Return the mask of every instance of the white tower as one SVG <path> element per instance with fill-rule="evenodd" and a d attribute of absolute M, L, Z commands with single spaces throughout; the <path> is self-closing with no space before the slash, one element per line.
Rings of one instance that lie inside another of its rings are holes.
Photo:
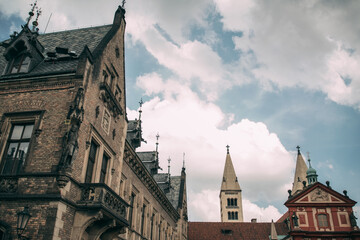
<path fill-rule="evenodd" d="M 223 176 L 221 187 L 220 195 L 221 217 L 221 222 L 243 222 L 243 218 L 242 199 L 241 190 L 235 172 L 231 158 L 229 152 L 229 146 L 225 146 L 227 147 L 227 152 L 226 159 Z"/>

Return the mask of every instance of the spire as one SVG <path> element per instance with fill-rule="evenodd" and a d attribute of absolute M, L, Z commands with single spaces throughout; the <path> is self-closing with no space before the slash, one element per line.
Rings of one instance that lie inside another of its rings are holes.
<path fill-rule="evenodd" d="M 301 147 L 297 146 L 298 151 L 296 165 L 295 173 L 292 191 L 292 195 L 294 195 L 297 191 L 301 191 L 302 190 L 304 185 L 303 184 L 302 182 L 305 181 L 307 182 L 306 175 L 307 167 L 305 162 L 300 152 L 300 148 Z"/>
<path fill-rule="evenodd" d="M 221 191 L 230 190 L 239 190 L 241 191 L 236 175 L 229 151 L 229 147 L 227 144 L 227 152 L 224 170 L 223 175 L 223 179 L 221 187 Z"/>
<path fill-rule="evenodd" d="M 270 239 L 273 240 L 277 240 L 278 238 L 278 237 L 275 225 L 272 219 L 271 226 L 271 235 Z"/>

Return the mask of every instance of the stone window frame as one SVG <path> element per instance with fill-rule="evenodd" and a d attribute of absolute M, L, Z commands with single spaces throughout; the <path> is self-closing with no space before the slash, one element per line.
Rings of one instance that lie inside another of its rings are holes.
<path fill-rule="evenodd" d="M 34 125 L 32 133 L 30 138 L 29 143 L 27 154 L 24 160 L 24 164 L 19 173 L 11 174 L 7 175 L 17 175 L 23 173 L 26 168 L 31 162 L 33 151 L 34 146 L 36 143 L 36 139 L 42 131 L 42 122 L 43 116 L 45 111 L 40 110 L 38 111 L 30 111 L 16 112 L 4 113 L 0 121 L 0 175 L 3 169 L 4 161 L 4 156 L 6 149 L 7 151 L 8 140 L 10 136 L 10 133 L 14 125 L 18 124 L 33 123 Z"/>
<path fill-rule="evenodd" d="M 116 154 L 110 147 L 102 137 L 96 131 L 94 127 L 92 127 L 92 128 L 88 142 L 90 143 L 89 146 L 91 145 L 91 142 L 93 142 L 98 146 L 97 149 L 95 160 L 95 162 L 90 183 L 100 183 L 100 175 L 102 163 L 104 155 L 106 155 L 109 157 L 104 184 L 110 186 L 112 174 L 111 175 L 111 170 L 113 167 Z M 82 171 L 82 177 L 84 183 L 85 181 L 86 175 L 89 158 L 90 148 L 92 147 L 88 147 L 86 150 L 84 158 L 84 166 L 85 166 Z"/>

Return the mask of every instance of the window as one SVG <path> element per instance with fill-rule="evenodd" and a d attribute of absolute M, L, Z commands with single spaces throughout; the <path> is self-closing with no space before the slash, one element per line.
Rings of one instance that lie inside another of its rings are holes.
<path fill-rule="evenodd" d="M 228 212 L 228 220 L 238 220 L 238 212 Z"/>
<path fill-rule="evenodd" d="M 155 215 L 153 212 L 151 219 L 151 223 L 150 236 L 150 240 L 153 240 L 153 231 L 155 216 Z"/>
<path fill-rule="evenodd" d="M 144 204 L 142 209 L 141 224 L 141 235 L 145 234 L 144 233 L 144 227 L 145 217 L 146 205 Z"/>
<path fill-rule="evenodd" d="M 326 214 L 319 214 L 318 216 L 317 214 L 318 223 L 319 227 L 328 227 L 328 219 Z"/>
<path fill-rule="evenodd" d="M 109 112 L 110 111 L 107 111 L 104 107 L 104 110 L 102 122 L 102 127 L 107 134 L 109 133 L 110 126 L 111 116 Z"/>
<path fill-rule="evenodd" d="M 96 159 L 96 155 L 98 147 L 98 146 L 93 140 L 91 143 L 89 155 L 88 159 L 88 163 L 86 172 L 85 181 L 86 183 L 90 183 L 92 180 L 95 163 Z"/>
<path fill-rule="evenodd" d="M 27 72 L 29 68 L 30 64 L 30 57 L 24 54 L 22 54 L 18 56 L 13 60 L 13 63 L 11 67 L 10 73 L 20 73 Z"/>
<path fill-rule="evenodd" d="M 20 172 L 24 164 L 28 151 L 30 141 L 33 131 L 34 123 L 17 123 L 12 126 L 8 139 L 7 144 L 3 158 L 1 169 L 1 174 L 15 174 Z"/>
<path fill-rule="evenodd" d="M 228 198 L 227 201 L 227 206 L 234 207 L 238 206 L 237 205 L 237 199 L 235 198 L 230 198 L 232 199 Z"/>
<path fill-rule="evenodd" d="M 103 156 L 101 168 L 100 174 L 100 178 L 99 182 L 101 183 L 105 183 L 108 165 L 108 163 L 110 158 L 105 154 Z"/>
<path fill-rule="evenodd" d="M 129 223 L 131 229 L 132 226 L 132 222 L 134 207 L 134 203 L 136 195 L 133 192 L 131 195 L 130 202 L 129 217 Z"/>

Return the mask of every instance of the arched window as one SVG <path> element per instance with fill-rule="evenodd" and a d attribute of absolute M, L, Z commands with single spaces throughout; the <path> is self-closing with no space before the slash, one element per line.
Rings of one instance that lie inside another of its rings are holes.
<path fill-rule="evenodd" d="M 231 199 L 231 206 L 234 206 L 234 199 Z"/>
<path fill-rule="evenodd" d="M 238 220 L 238 212 L 235 212 L 235 219 Z"/>
<path fill-rule="evenodd" d="M 235 199 L 234 204 L 234 206 L 237 206 L 237 199 Z"/>
<path fill-rule="evenodd" d="M 231 220 L 231 214 L 232 213 L 228 212 L 228 220 Z"/>
<path fill-rule="evenodd" d="M 228 197 L 227 201 L 227 205 L 230 206 L 230 199 Z"/>
<path fill-rule="evenodd" d="M 316 216 L 318 217 L 317 218 L 319 227 L 328 227 L 328 219 L 326 214 L 320 214 Z"/>

